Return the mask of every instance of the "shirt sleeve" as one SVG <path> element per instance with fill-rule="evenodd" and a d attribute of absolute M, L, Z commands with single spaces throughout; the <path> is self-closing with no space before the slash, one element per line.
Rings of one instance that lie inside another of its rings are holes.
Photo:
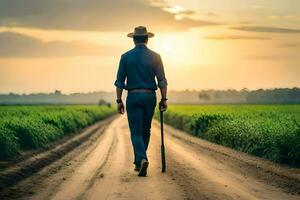
<path fill-rule="evenodd" d="M 124 89 L 125 89 L 126 85 L 125 87 L 126 72 L 125 68 L 126 66 L 126 64 L 124 56 L 122 54 L 120 61 L 118 70 L 117 74 L 117 78 L 114 84 L 117 88 Z"/>
<path fill-rule="evenodd" d="M 167 80 L 165 76 L 164 68 L 161 57 L 160 56 L 159 54 L 158 57 L 158 63 L 155 71 L 157 79 L 158 85 L 159 88 L 163 88 L 167 86 L 168 85 Z"/>

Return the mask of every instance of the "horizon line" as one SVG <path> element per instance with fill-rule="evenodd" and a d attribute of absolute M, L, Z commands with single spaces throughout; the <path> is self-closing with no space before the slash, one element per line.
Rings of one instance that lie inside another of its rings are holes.
<path fill-rule="evenodd" d="M 250 89 L 245 87 L 241 89 L 230 88 L 222 89 L 215 89 L 211 88 L 205 89 L 178 89 L 180 90 L 172 89 L 168 90 L 168 92 L 188 92 L 186 91 L 192 92 L 211 91 L 248 91 L 267 90 L 286 89 L 300 89 L 300 86 L 295 86 L 293 87 L 274 87 L 266 88 Z M 67 95 L 82 94 L 101 93 L 112 93 L 116 92 L 112 90 L 109 91 L 101 90 L 82 92 L 71 92 L 63 93 L 63 91 L 61 90 L 55 90 L 51 92 L 29 92 L 31 93 L 25 92 L 11 92 L 13 91 L 7 92 L 0 92 L 0 95 L 13 95 L 11 94 L 18 95 L 24 95 L 43 94 L 54 94 Z"/>

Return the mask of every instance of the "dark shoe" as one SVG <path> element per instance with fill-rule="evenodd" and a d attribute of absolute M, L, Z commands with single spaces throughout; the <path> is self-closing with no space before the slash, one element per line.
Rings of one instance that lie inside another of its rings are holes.
<path fill-rule="evenodd" d="M 139 172 L 141 168 L 140 165 L 135 165 L 134 171 L 138 171 Z"/>
<path fill-rule="evenodd" d="M 142 159 L 141 162 L 141 167 L 139 172 L 138 175 L 139 176 L 145 177 L 147 174 L 147 170 L 149 163 L 146 159 Z"/>

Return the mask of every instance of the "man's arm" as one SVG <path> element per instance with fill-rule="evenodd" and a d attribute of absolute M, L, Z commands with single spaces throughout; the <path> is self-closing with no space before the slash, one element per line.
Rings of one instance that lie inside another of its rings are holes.
<path fill-rule="evenodd" d="M 124 56 L 122 55 L 120 60 L 117 74 L 117 78 L 114 84 L 117 88 L 124 89 L 125 87 L 125 80 L 127 76 L 126 75 L 126 62 Z"/>
<path fill-rule="evenodd" d="M 122 101 L 122 95 L 123 89 L 116 87 L 117 102 L 118 108 L 117 106 L 118 113 L 123 114 L 124 114 L 125 110 L 124 105 Z"/>
<path fill-rule="evenodd" d="M 162 99 L 167 99 L 167 86 L 166 86 L 162 88 L 160 88 L 161 96 Z"/>
<path fill-rule="evenodd" d="M 161 89 L 167 87 L 168 84 L 165 75 L 163 63 L 161 58 L 160 55 L 158 55 L 157 60 L 157 64 L 155 68 L 155 72 L 158 84 L 158 87 Z M 165 90 L 165 96 L 166 94 L 167 90 L 166 92 Z"/>
<path fill-rule="evenodd" d="M 165 111 L 167 110 L 167 86 L 160 88 L 161 96 L 161 100 L 159 104 L 159 107 L 160 111 L 164 112 Z"/>
<path fill-rule="evenodd" d="M 122 95 L 123 89 L 116 87 L 116 91 L 117 101 L 118 99 L 122 100 Z"/>
<path fill-rule="evenodd" d="M 126 77 L 126 69 L 125 71 L 126 63 L 123 55 L 120 60 L 119 66 L 117 74 L 117 79 L 114 84 L 116 86 L 116 90 L 117 100 L 116 99 L 118 106 L 118 113 L 123 114 L 125 112 L 124 105 L 122 101 L 122 94 L 123 90 L 125 87 L 125 82 L 124 84 Z"/>
<path fill-rule="evenodd" d="M 163 64 L 160 56 L 158 56 L 158 62 L 156 70 L 156 75 L 158 83 L 158 87 L 160 88 L 161 96 L 161 100 L 159 104 L 159 107 L 160 111 L 164 111 L 163 112 L 167 110 L 167 84 L 168 86 L 167 80 L 165 76 L 165 74 Z"/>

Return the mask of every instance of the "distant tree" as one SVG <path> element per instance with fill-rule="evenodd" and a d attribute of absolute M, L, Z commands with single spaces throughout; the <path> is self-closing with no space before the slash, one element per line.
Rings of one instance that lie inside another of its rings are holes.
<path fill-rule="evenodd" d="M 243 93 L 248 93 L 249 91 L 249 89 L 248 88 L 244 88 L 240 91 Z"/>
<path fill-rule="evenodd" d="M 214 99 L 216 100 L 220 100 L 221 98 L 221 94 L 219 92 L 215 92 L 214 95 Z"/>
<path fill-rule="evenodd" d="M 60 90 L 55 90 L 54 94 L 57 95 L 61 95 L 62 93 L 62 91 Z"/>
<path fill-rule="evenodd" d="M 293 89 L 285 88 L 275 88 L 277 89 L 272 89 L 264 90 L 262 89 L 251 91 L 246 95 L 247 102 L 252 103 L 299 103 L 300 101 L 300 89 L 298 88 L 291 88 Z"/>
<path fill-rule="evenodd" d="M 111 107 L 111 103 L 108 102 L 101 98 L 98 103 L 99 107 L 100 106 L 106 105 L 105 106 Z"/>
<path fill-rule="evenodd" d="M 199 93 L 198 96 L 200 99 L 200 100 L 209 101 L 210 101 L 211 97 L 210 96 L 207 92 L 203 91 Z"/>

